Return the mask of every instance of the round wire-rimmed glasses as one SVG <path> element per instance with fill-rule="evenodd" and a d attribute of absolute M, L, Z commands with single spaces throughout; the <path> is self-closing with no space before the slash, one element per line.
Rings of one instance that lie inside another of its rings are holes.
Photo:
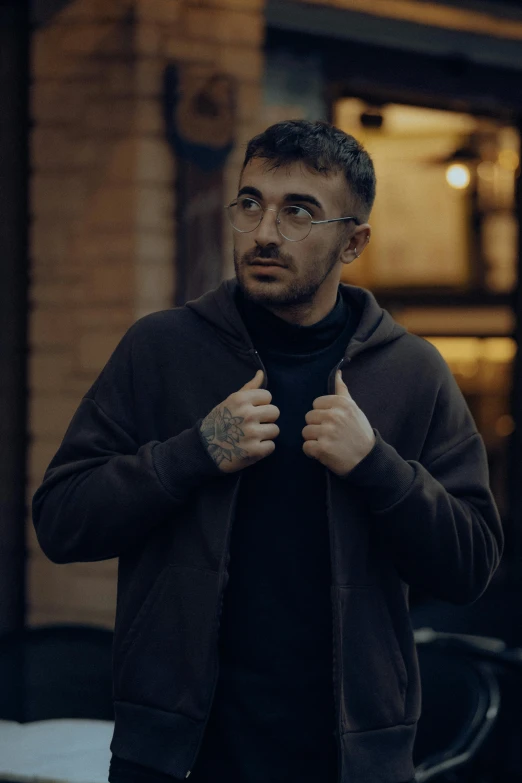
<path fill-rule="evenodd" d="M 324 220 L 313 220 L 311 214 L 301 206 L 295 205 L 289 205 L 281 208 L 276 215 L 276 225 L 281 236 L 290 241 L 301 241 L 309 235 L 313 225 L 333 223 L 343 221 L 352 220 L 359 226 L 358 218 L 350 216 Z M 249 197 L 244 197 L 233 201 L 225 207 L 230 222 L 233 228 L 240 233 L 248 233 L 254 231 L 261 224 L 265 211 L 277 211 L 271 208 L 264 208 L 256 200 Z"/>

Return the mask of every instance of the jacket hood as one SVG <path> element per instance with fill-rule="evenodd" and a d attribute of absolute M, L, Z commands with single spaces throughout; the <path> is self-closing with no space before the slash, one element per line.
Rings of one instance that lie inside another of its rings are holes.
<path fill-rule="evenodd" d="M 218 336 L 235 350 L 241 353 L 251 353 L 254 348 L 252 341 L 236 307 L 234 295 L 238 285 L 235 278 L 226 280 L 217 288 L 206 293 L 197 299 L 187 302 L 186 306 L 204 320 L 217 332 Z M 344 359 L 349 360 L 361 352 L 394 341 L 406 333 L 406 329 L 397 323 L 387 311 L 380 307 L 375 298 L 368 290 L 355 286 L 340 284 L 339 288 L 342 296 L 359 310 L 361 314 L 358 326 L 347 348 Z"/>

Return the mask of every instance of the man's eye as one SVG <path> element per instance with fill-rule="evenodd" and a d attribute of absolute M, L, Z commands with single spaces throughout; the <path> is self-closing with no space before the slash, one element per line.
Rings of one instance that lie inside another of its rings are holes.
<path fill-rule="evenodd" d="M 255 200 L 246 198 L 247 199 L 243 199 L 238 203 L 241 209 L 246 212 L 258 212 L 261 208 L 260 206 Z"/>
<path fill-rule="evenodd" d="M 289 217 L 297 219 L 310 219 L 311 215 L 308 211 L 301 207 L 296 205 L 292 205 L 285 208 L 285 212 Z"/>

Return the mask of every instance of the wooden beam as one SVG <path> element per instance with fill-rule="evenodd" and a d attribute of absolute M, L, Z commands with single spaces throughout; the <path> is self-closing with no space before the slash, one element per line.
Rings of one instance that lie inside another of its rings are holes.
<path fill-rule="evenodd" d="M 383 18 L 411 22 L 440 28 L 492 36 L 505 39 L 522 40 L 522 21 L 497 17 L 492 13 L 467 9 L 461 9 L 433 2 L 420 2 L 413 0 L 370 0 L 322 0 L 321 5 Z M 317 0 L 301 0 L 301 2 L 317 6 Z"/>

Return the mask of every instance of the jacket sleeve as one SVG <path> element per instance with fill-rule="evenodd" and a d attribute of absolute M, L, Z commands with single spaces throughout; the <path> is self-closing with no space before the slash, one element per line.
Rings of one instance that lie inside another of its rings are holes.
<path fill-rule="evenodd" d="M 487 458 L 484 445 L 461 393 L 448 368 L 444 365 L 444 376 L 439 390 L 430 428 L 419 461 L 406 460 L 375 431 L 376 441 L 374 448 L 351 472 L 346 480 L 361 490 L 372 513 L 377 534 L 390 554 L 402 579 L 407 583 L 426 591 L 436 598 L 462 604 L 474 600 L 485 590 L 500 560 L 503 546 L 503 534 L 498 512 L 490 490 Z"/>
<path fill-rule="evenodd" d="M 132 328 L 123 339 L 94 385 L 82 401 L 69 426 L 59 449 L 46 471 L 43 482 L 33 497 L 33 519 L 38 539 L 45 554 L 53 561 L 59 563 L 102 560 L 116 557 L 148 535 L 154 526 L 175 520 L 177 511 L 194 489 L 207 479 L 221 473 L 206 451 L 197 424 L 162 442 L 156 441 L 140 444 L 137 437 L 132 382 Z"/>

